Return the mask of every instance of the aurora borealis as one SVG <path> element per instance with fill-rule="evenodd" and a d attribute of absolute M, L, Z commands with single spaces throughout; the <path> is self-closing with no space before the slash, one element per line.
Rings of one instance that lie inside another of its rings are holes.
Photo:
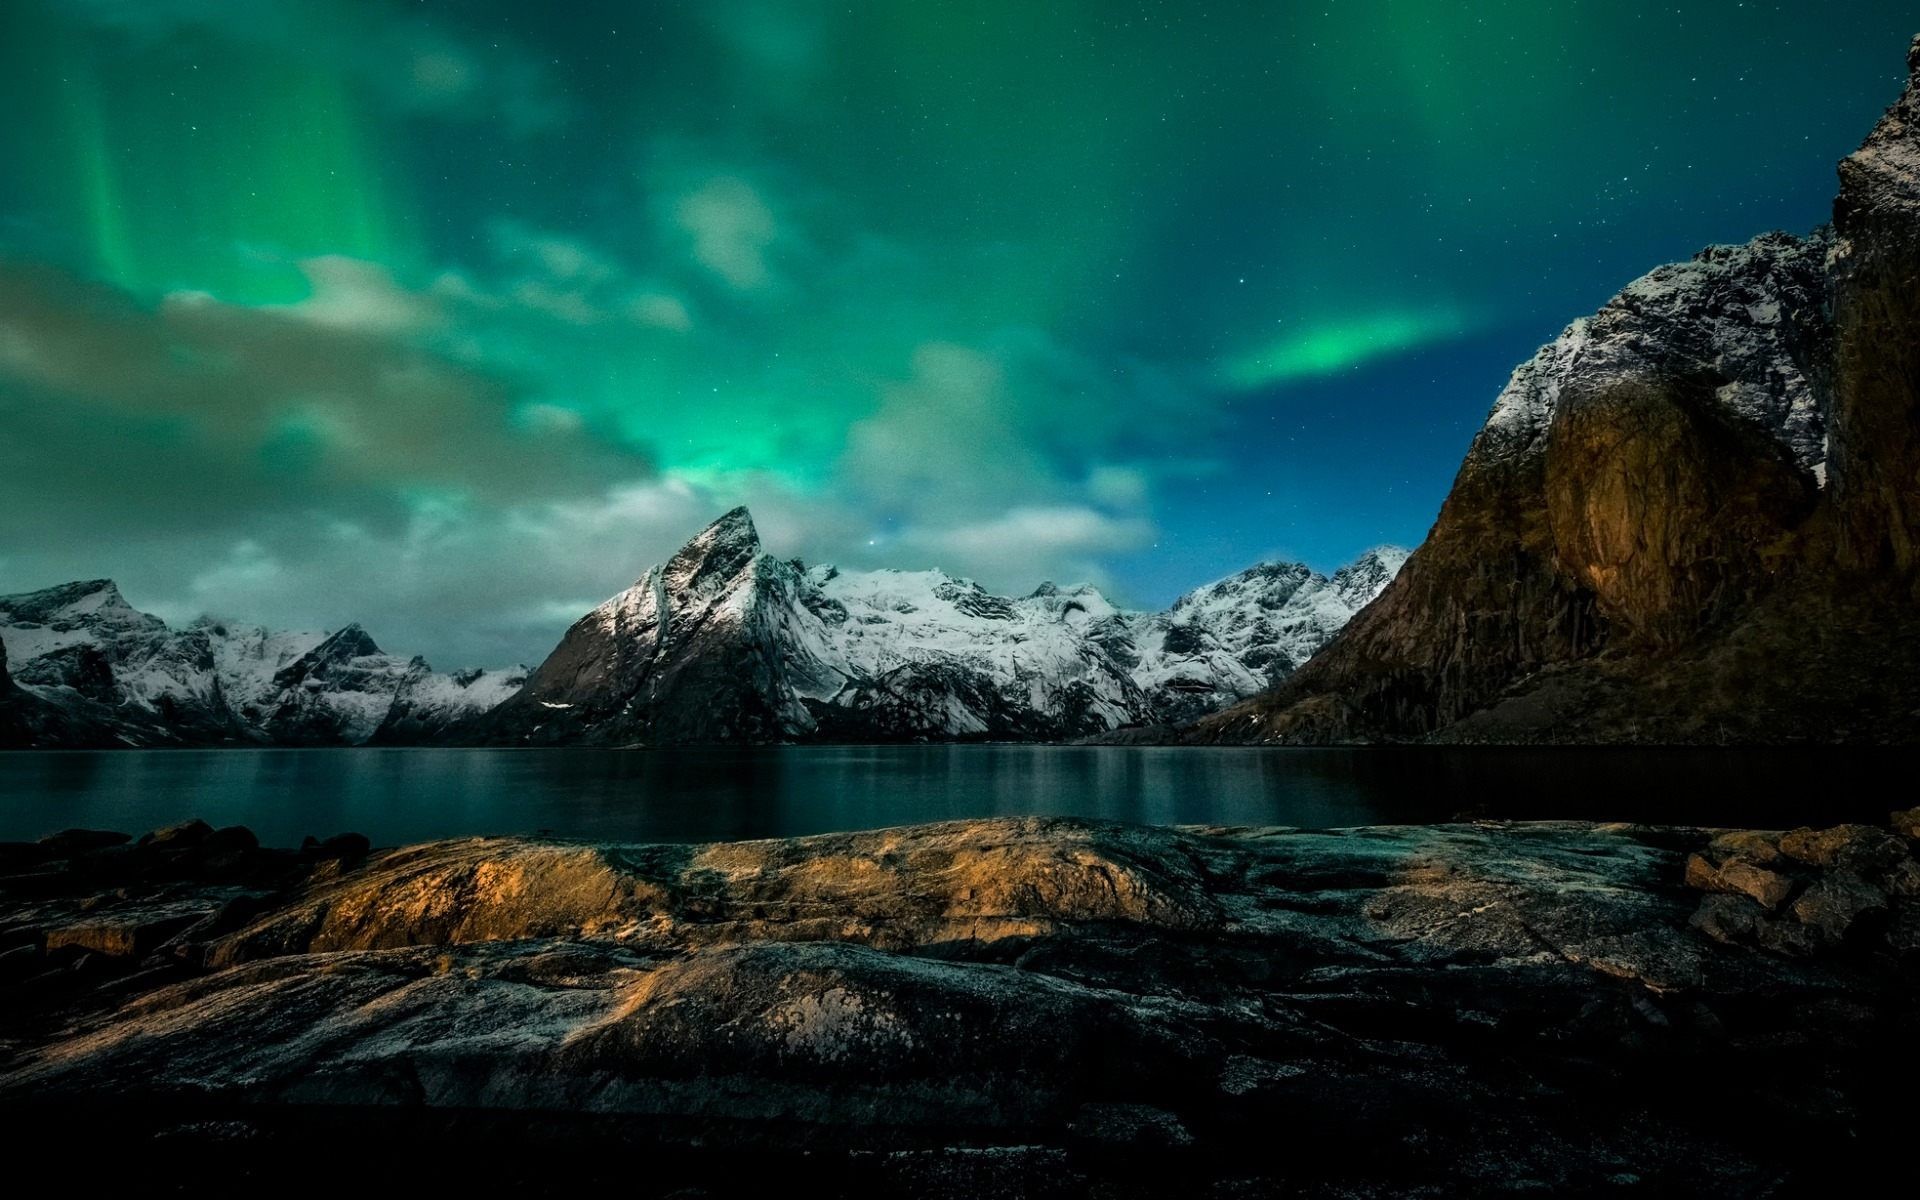
<path fill-rule="evenodd" d="M 111 575 L 137 605 L 181 619 L 205 610 L 281 626 L 365 624 L 391 649 L 424 651 L 440 666 L 539 658 L 562 627 L 728 506 L 750 503 L 772 551 L 859 566 L 945 567 L 1006 591 L 1084 577 L 1144 605 L 1273 555 L 1331 568 L 1374 542 L 1418 542 L 1510 367 L 1640 272 L 1710 244 L 1825 220 L 1833 168 L 1897 91 L 1913 12 L 1882 0 L 1827 4 L 1369 0 L 1324 4 L 775 2 L 538 5 L 507 0 L 0 0 L 0 593 Z"/>

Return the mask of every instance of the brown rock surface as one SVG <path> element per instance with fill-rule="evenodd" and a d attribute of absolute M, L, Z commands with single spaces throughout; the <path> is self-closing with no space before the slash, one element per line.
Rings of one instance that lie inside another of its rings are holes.
<path fill-rule="evenodd" d="M 1780 836 L 1562 823 L 1298 830 L 1162 829 L 1025 818 L 708 846 L 624 846 L 478 838 L 375 853 L 355 867 L 264 849 L 202 881 L 154 847 L 107 846 L 0 880 L 0 1105 L 15 1128 L 54 1138 L 114 1110 L 124 1137 L 233 1153 L 264 1168 L 322 1127 L 360 1147 L 400 1148 L 480 1184 L 608 1182 L 648 1162 L 647 1191 L 688 1184 L 725 1191 L 753 1176 L 889 1196 L 957 1185 L 964 1194 L 1155 1194 L 1170 1186 L 1221 1196 L 1281 1187 L 1295 1194 L 1475 1193 L 1525 1177 L 1562 1192 L 1624 1172 L 1671 1191 L 1733 1193 L 1833 1176 L 1832 1156 L 1881 1119 L 1880 1093 L 1908 1077 L 1911 1039 L 1887 1040 L 1915 1016 L 1914 962 L 1894 921 L 1874 925 L 1844 866 L 1763 857 Z M 84 952 L 64 930 L 109 922 L 136 928 L 171 913 L 194 921 L 139 959 Z M 1740 887 L 1747 871 L 1772 871 L 1803 889 L 1773 918 Z M 1698 902 L 1682 878 L 1703 871 L 1721 888 Z"/>

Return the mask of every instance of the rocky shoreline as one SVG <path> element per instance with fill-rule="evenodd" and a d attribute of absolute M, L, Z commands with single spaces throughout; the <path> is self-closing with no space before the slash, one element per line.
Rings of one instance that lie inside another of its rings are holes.
<path fill-rule="evenodd" d="M 1333 831 L 1148 827 L 1043 819 L 973 821 L 794 839 L 706 845 L 611 845 L 484 837 L 374 852 L 352 835 L 294 850 L 261 849 L 249 832 L 190 823 L 135 839 L 81 830 L 0 847 L 0 1107 L 24 1144 L 89 1144 L 109 1121 L 122 1150 L 88 1169 L 145 1179 L 156 1157 L 215 1156 L 224 1168 L 207 1186 L 248 1190 L 332 1146 L 409 1156 L 399 1176 L 559 1187 L 613 1180 L 645 1194 L 721 1194 L 773 1175 L 838 1195 L 1154 1194 L 1170 1185 L 1201 1196 L 1667 1191 L 1737 1195 L 1799 1194 L 1873 1168 L 1909 1120 L 1920 959 L 1920 812 L 1890 824 L 1774 833 L 1558 822 L 1375 827 Z"/>

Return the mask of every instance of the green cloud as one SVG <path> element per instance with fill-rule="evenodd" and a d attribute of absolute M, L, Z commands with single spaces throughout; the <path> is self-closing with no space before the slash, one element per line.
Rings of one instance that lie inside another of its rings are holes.
<path fill-rule="evenodd" d="M 1313 326 L 1281 337 L 1256 350 L 1233 357 L 1223 362 L 1219 374 L 1222 382 L 1237 389 L 1250 389 L 1283 385 L 1296 380 L 1329 375 L 1376 360 L 1463 336 L 1475 324 L 1463 310 L 1449 307 L 1425 310 L 1383 311 Z"/>

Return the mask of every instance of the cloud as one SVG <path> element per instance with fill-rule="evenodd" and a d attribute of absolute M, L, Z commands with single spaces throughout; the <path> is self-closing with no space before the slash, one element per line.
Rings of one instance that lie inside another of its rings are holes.
<path fill-rule="evenodd" d="M 1219 416 L 1196 392 L 1159 371 L 1134 362 L 1101 368 L 1034 331 L 1005 331 L 979 347 L 932 341 L 914 349 L 907 378 L 882 385 L 879 408 L 850 427 L 839 473 L 869 502 L 912 518 L 971 519 L 1022 504 L 1088 503 L 1129 511 L 1149 505 L 1155 478 L 1164 473 L 1172 447 L 1201 445 L 1216 431 Z"/>
<path fill-rule="evenodd" d="M 997 338 L 990 349 L 932 342 L 915 350 L 908 377 L 883 387 L 879 409 L 851 427 L 838 475 L 855 509 L 880 515 L 882 533 L 874 538 L 877 559 L 897 563 L 903 553 L 1005 590 L 1026 590 L 1044 576 L 1101 581 L 1101 559 L 1141 549 L 1157 536 L 1149 513 L 1165 450 L 1211 427 L 1211 418 L 1191 403 L 1185 423 L 1174 422 L 1174 388 L 1143 368 L 1137 374 L 1088 371 L 1076 356 L 1027 331 Z"/>
<path fill-rule="evenodd" d="M 1219 366 L 1219 379 L 1232 388 L 1249 389 L 1283 385 L 1294 380 L 1329 375 L 1380 359 L 1465 336 L 1479 324 L 1469 314 L 1452 306 L 1427 309 L 1384 310 L 1340 320 L 1312 323 L 1297 331 L 1288 332 L 1255 349 L 1228 358 Z"/>
<path fill-rule="evenodd" d="M 1086 485 L 1087 494 L 1100 504 L 1119 509 L 1134 509 L 1144 506 L 1149 500 L 1150 483 L 1147 474 L 1137 467 L 1123 467 L 1103 464 L 1095 467 L 1088 475 Z"/>
<path fill-rule="evenodd" d="M 677 198 L 672 205 L 673 220 L 689 239 L 692 257 L 734 289 L 751 290 L 767 287 L 774 280 L 768 256 L 779 235 L 779 227 L 771 208 L 755 188 L 739 177 L 721 176 L 706 181 Z"/>
<path fill-rule="evenodd" d="M 249 522 L 245 533 L 210 535 L 162 556 L 136 544 L 121 547 L 112 570 L 134 604 L 178 622 L 206 613 L 251 621 L 270 613 L 274 622 L 296 628 L 336 628 L 348 621 L 361 620 L 383 647 L 398 652 L 425 651 L 437 666 L 497 665 L 542 656 L 570 623 L 600 601 L 629 585 L 650 562 L 661 560 L 719 511 L 720 498 L 680 481 L 666 478 L 614 486 L 596 496 L 480 508 L 431 496 L 419 497 L 398 522 L 375 525 L 292 511 Z"/>
<path fill-rule="evenodd" d="M 247 308 L 195 294 L 174 295 L 151 307 L 120 291 L 48 270 L 0 265 L 0 384 L 15 401 L 15 420 L 40 425 L 46 435 L 73 419 L 96 423 L 98 441 L 116 432 L 166 439 L 147 473 L 160 474 L 167 456 L 197 458 L 201 473 L 189 488 L 173 481 L 183 497 L 226 488 L 257 503 L 261 491 L 296 484 L 307 501 L 424 485 L 482 495 L 523 497 L 553 488 L 580 488 L 650 471 L 647 459 L 555 424 L 515 421 L 526 385 L 513 377 L 451 359 L 405 333 L 433 318 L 433 301 L 399 290 L 377 269 L 336 259 L 307 265 L 317 287 L 311 300 L 283 308 Z"/>
<path fill-rule="evenodd" d="M 1006 388 L 1006 369 L 992 354 L 950 343 L 927 343 L 914 351 L 909 378 L 883 386 L 879 410 L 850 427 L 841 471 L 852 487 L 883 507 L 915 516 L 929 509 L 977 511 L 991 510 L 1050 474 L 1033 446 L 1020 434 L 1018 403 Z"/>
<path fill-rule="evenodd" d="M 400 287 L 382 265 L 337 255 L 305 259 L 298 266 L 312 288 L 308 297 L 296 303 L 266 310 L 281 311 L 323 326 L 381 334 L 417 333 L 441 323 L 443 316 L 441 306 L 431 297 Z M 200 299 L 186 293 L 175 300 Z"/>
<path fill-rule="evenodd" d="M 1067 582 L 1104 582 L 1100 559 L 1134 551 L 1152 543 L 1157 533 L 1152 523 L 1140 517 L 1118 517 L 1081 505 L 1048 507 L 1020 507 L 985 520 L 937 529 L 916 529 L 900 538 L 902 544 L 926 554 L 950 571 L 993 581 L 1000 587 L 1019 587 L 1013 580 L 1037 579 L 1049 573 L 1072 572 Z"/>
<path fill-rule="evenodd" d="M 628 302 L 627 310 L 632 319 L 641 325 L 682 333 L 689 332 L 693 326 L 692 316 L 685 302 L 679 298 L 669 294 L 651 292 L 637 295 Z"/>

